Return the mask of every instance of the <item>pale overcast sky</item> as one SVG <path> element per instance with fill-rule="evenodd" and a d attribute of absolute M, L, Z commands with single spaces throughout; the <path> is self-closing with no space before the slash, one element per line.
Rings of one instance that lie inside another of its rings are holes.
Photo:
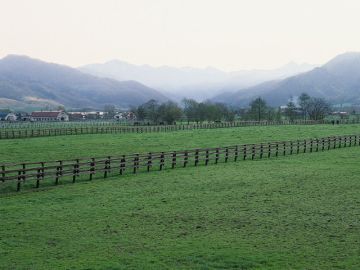
<path fill-rule="evenodd" d="M 184 66 L 201 67 L 212 66 L 227 70 L 277 67 L 291 61 L 321 64 L 340 53 L 348 51 L 360 51 L 360 0 L 354 0 L 128 0 L 0 0 L 0 57 L 10 54 L 23 54 L 49 61 L 75 66 L 114 59 L 119 59 L 137 64 Z"/>

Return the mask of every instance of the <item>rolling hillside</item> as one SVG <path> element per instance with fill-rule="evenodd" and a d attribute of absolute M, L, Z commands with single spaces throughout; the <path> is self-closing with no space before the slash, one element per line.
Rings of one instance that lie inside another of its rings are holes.
<path fill-rule="evenodd" d="M 119 81 L 108 79 L 100 78 L 87 74 L 83 73 L 76 69 L 58 64 L 48 63 L 30 58 L 25 56 L 10 55 L 0 60 L 0 97 L 2 100 L 2 106 L 6 106 L 6 99 L 10 107 L 16 100 L 18 105 L 40 106 L 45 103 L 49 106 L 63 105 L 67 107 L 76 108 L 86 107 L 101 108 L 106 104 L 112 104 L 121 107 L 127 107 L 140 104 L 152 99 L 163 101 L 168 100 L 165 96 L 155 90 L 135 81 Z"/>
<path fill-rule="evenodd" d="M 281 80 L 266 82 L 253 87 L 242 89 L 234 93 L 229 93 L 221 94 L 212 98 L 213 101 L 222 102 L 233 105 L 247 105 L 253 99 L 260 96 L 266 100 L 270 105 L 277 106 L 286 104 L 289 98 L 299 96 L 303 91 L 313 96 L 325 98 L 333 103 L 342 103 L 346 102 L 355 103 L 360 103 L 360 53 L 346 53 L 336 57 L 324 65 L 311 71 Z"/>

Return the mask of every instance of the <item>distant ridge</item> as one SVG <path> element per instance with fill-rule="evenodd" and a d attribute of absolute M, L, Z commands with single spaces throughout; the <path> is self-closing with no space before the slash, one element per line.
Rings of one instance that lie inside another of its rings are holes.
<path fill-rule="evenodd" d="M 162 101 L 168 100 L 165 96 L 156 90 L 135 81 L 118 81 L 109 79 L 99 78 L 92 75 L 86 74 L 76 69 L 67 66 L 49 63 L 25 56 L 13 55 L 9 55 L 0 60 L 0 99 L 2 99 L 1 106 L 5 107 L 4 103 L 8 100 L 16 101 L 18 106 L 40 107 L 45 105 L 50 106 L 63 105 L 67 107 L 78 108 L 86 107 L 101 108 L 106 104 L 112 104 L 126 108 L 135 105 L 141 104 L 151 99 Z"/>
<path fill-rule="evenodd" d="M 325 98 L 333 103 L 345 103 L 360 104 L 360 52 L 349 52 L 337 56 L 324 65 L 307 72 L 281 80 L 269 81 L 249 88 L 245 88 L 232 93 L 223 93 L 212 98 L 213 101 L 222 102 L 233 105 L 242 106 L 246 105 L 254 98 L 260 96 L 267 100 L 271 105 L 276 106 L 286 104 L 289 98 L 299 96 L 302 92 L 306 92 L 312 96 Z"/>
<path fill-rule="evenodd" d="M 307 64 L 297 64 L 292 62 L 280 68 L 272 70 L 257 70 L 226 72 L 220 70 L 212 67 L 202 68 L 193 68 L 187 67 L 179 68 L 167 66 L 155 67 L 147 65 L 136 65 L 118 60 L 113 60 L 100 64 L 92 64 L 80 67 L 79 70 L 97 76 L 119 80 L 136 80 L 161 91 L 167 95 L 179 100 L 185 97 L 200 100 L 205 100 L 225 91 L 235 91 L 241 88 L 252 86 L 265 81 L 277 79 L 281 79 L 313 69 L 315 66 Z"/>

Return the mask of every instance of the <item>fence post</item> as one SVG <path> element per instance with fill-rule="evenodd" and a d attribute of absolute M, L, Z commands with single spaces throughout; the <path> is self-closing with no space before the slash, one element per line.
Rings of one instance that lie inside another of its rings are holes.
<path fill-rule="evenodd" d="M 296 149 L 297 153 L 298 155 L 300 151 L 300 142 L 301 141 L 297 140 L 297 151 Z"/>
<path fill-rule="evenodd" d="M 311 139 L 310 142 L 310 153 L 312 153 L 313 149 L 313 139 Z"/>
<path fill-rule="evenodd" d="M 340 135 L 339 140 L 339 148 L 343 147 L 342 146 L 342 137 Z"/>
<path fill-rule="evenodd" d="M 73 183 L 75 183 L 76 179 L 77 175 L 78 177 L 78 172 L 79 164 L 78 166 L 79 160 L 80 159 L 76 159 L 76 163 L 74 164 L 73 175 Z"/>
<path fill-rule="evenodd" d="M 234 158 L 235 163 L 236 162 L 238 158 L 238 145 L 236 145 L 235 147 Z"/>
<path fill-rule="evenodd" d="M 23 168 L 22 173 L 22 179 L 24 183 L 26 180 L 26 166 L 24 162 L 22 165 L 22 170 Z"/>
<path fill-rule="evenodd" d="M 188 153 L 186 150 L 184 153 L 184 158 L 183 167 L 185 168 L 187 164 L 188 160 Z"/>
<path fill-rule="evenodd" d="M 271 156 L 271 143 L 268 143 L 268 158 L 272 157 Z"/>
<path fill-rule="evenodd" d="M 59 181 L 59 177 L 60 169 L 59 164 L 56 168 L 56 174 L 55 181 L 55 185 L 58 185 Z"/>
<path fill-rule="evenodd" d="M 199 151 L 200 150 L 196 149 L 195 154 L 195 158 L 194 165 L 197 166 L 199 161 Z"/>
<path fill-rule="evenodd" d="M 344 148 L 347 147 L 347 138 L 348 137 L 344 136 Z"/>
<path fill-rule="evenodd" d="M 176 166 L 176 162 L 177 154 L 175 150 L 172 155 L 172 168 L 173 170 Z"/>
<path fill-rule="evenodd" d="M 138 165 L 139 154 L 135 154 L 135 156 L 133 160 L 133 173 L 136 174 Z"/>
<path fill-rule="evenodd" d="M 276 151 L 275 156 L 278 157 L 279 145 L 277 141 L 276 143 Z"/>
<path fill-rule="evenodd" d="M 22 173 L 20 169 L 18 172 L 17 187 L 17 191 L 20 191 L 21 189 L 21 175 Z"/>
<path fill-rule="evenodd" d="M 3 165 L 1 166 L 2 170 L 2 175 L 1 173 L 2 177 L 2 182 L 5 182 L 5 165 Z"/>
<path fill-rule="evenodd" d="M 160 161 L 160 172 L 163 168 L 164 164 L 164 152 L 161 152 Z"/>
<path fill-rule="evenodd" d="M 215 162 L 215 164 L 217 164 L 219 159 L 219 148 L 216 148 Z"/>
<path fill-rule="evenodd" d="M 252 154 L 251 159 L 254 160 L 255 156 L 256 152 L 255 154 L 256 148 L 254 147 L 256 147 L 253 143 L 252 148 Z"/>
<path fill-rule="evenodd" d="M 109 172 L 110 174 L 111 168 L 111 163 L 110 165 L 111 159 L 110 155 L 109 157 L 108 155 L 106 162 L 105 160 L 104 173 L 104 178 L 107 178 L 108 174 Z"/>
<path fill-rule="evenodd" d="M 285 157 L 286 153 L 286 142 L 283 142 L 283 154 Z"/>
<path fill-rule="evenodd" d="M 89 180 L 92 180 L 93 176 L 93 175 L 95 172 L 95 168 L 96 164 L 95 162 L 95 158 L 91 158 L 90 168 L 91 166 L 90 171 Z"/>
<path fill-rule="evenodd" d="M 149 172 L 152 166 L 152 153 L 150 152 L 149 151 L 148 156 L 147 160 L 148 158 L 147 165 L 147 172 Z"/>
<path fill-rule="evenodd" d="M 126 157 L 127 156 L 123 155 L 121 160 L 120 163 L 120 175 L 123 175 L 123 173 L 126 168 Z"/>
<path fill-rule="evenodd" d="M 261 144 L 260 147 L 260 159 L 264 158 L 263 157 L 263 144 Z"/>
<path fill-rule="evenodd" d="M 246 160 L 247 156 L 247 145 L 243 145 L 243 160 Z"/>
<path fill-rule="evenodd" d="M 227 163 L 229 154 L 229 150 L 227 146 L 225 149 L 225 163 Z"/>
<path fill-rule="evenodd" d="M 210 150 L 206 149 L 205 163 L 206 167 L 208 165 L 209 159 L 209 151 Z"/>

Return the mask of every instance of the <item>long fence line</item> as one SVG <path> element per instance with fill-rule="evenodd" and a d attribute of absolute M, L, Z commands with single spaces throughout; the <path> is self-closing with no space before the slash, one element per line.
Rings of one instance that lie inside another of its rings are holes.
<path fill-rule="evenodd" d="M 37 137 L 52 136 L 69 135 L 92 134 L 126 133 L 142 133 L 163 132 L 167 132 L 183 130 L 204 129 L 225 128 L 234 127 L 257 126 L 280 125 L 309 125 L 322 124 L 327 123 L 324 121 L 298 120 L 296 121 L 247 121 L 225 122 L 216 123 L 196 124 L 167 125 L 149 126 L 92 126 L 82 127 L 60 128 L 16 129 L 11 130 L 7 129 L 0 129 L 0 139 L 7 139 L 26 138 Z"/>
<path fill-rule="evenodd" d="M 35 181 L 34 185 L 37 189 L 44 180 L 53 180 L 56 186 L 62 180 L 71 178 L 74 183 L 81 177 L 87 177 L 91 181 L 95 176 L 106 178 L 110 175 L 130 173 L 135 174 L 142 171 L 162 170 L 166 168 L 172 168 L 203 165 L 215 164 L 222 162 L 234 161 L 251 159 L 251 160 L 304 153 L 308 153 L 358 145 L 360 144 L 360 135 L 344 135 L 310 139 L 262 143 L 258 144 L 248 144 L 211 148 L 193 149 L 189 150 L 156 152 L 115 156 L 85 158 L 81 158 L 70 160 L 65 160 L 34 162 L 14 163 L 4 164 L 0 165 L 0 181 L 4 183 L 7 182 L 16 182 L 17 187 L 17 191 L 20 191 L 22 184 L 29 181 Z"/>
<path fill-rule="evenodd" d="M 14 122 L 0 121 L 0 129 L 26 129 L 30 128 L 34 129 L 41 128 L 64 128 L 77 127 L 100 126 L 133 126 L 135 121 L 127 121 L 105 120 L 77 120 L 75 121 L 32 121 L 34 122 L 28 121 L 16 121 Z"/>

